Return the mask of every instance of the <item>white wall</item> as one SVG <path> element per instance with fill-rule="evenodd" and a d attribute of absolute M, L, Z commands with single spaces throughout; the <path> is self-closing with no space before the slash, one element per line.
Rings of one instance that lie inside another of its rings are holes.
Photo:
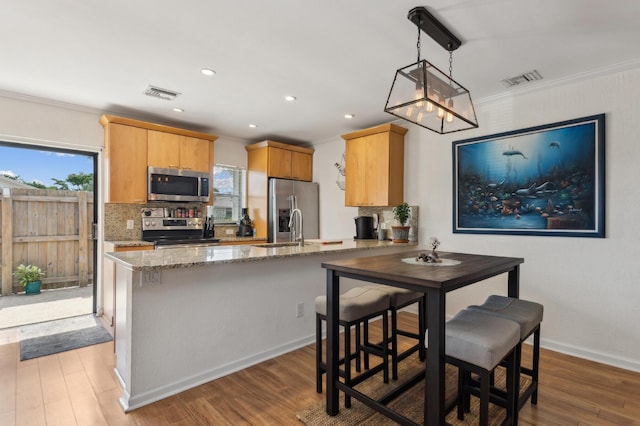
<path fill-rule="evenodd" d="M 340 189 L 336 183 L 338 176 L 338 170 L 334 164 L 340 163 L 345 149 L 345 142 L 340 136 L 314 145 L 313 172 L 313 180 L 319 183 L 319 202 L 320 237 L 325 239 L 344 238 L 352 238 L 355 234 L 355 224 L 354 219 L 357 215 L 357 208 L 344 206 L 344 191 Z"/>
<path fill-rule="evenodd" d="M 214 160 L 215 164 L 240 167 L 245 168 L 247 167 L 247 152 L 245 148 L 246 142 L 241 140 L 224 136 L 222 136 L 214 142 Z"/>
<path fill-rule="evenodd" d="M 405 141 L 405 200 L 420 207 L 419 241 L 422 245 L 431 236 L 437 236 L 442 242 L 440 250 L 520 257 L 526 259 L 521 268 L 521 297 L 541 302 L 545 307 L 542 335 L 542 346 L 555 350 L 634 370 L 640 371 L 640 329 L 635 325 L 640 319 L 640 264 L 637 245 L 640 238 L 640 221 L 636 219 L 640 209 L 640 195 L 638 175 L 640 115 L 640 70 L 630 70 L 602 77 L 568 83 L 560 87 L 552 87 L 476 105 L 480 128 L 451 135 L 438 135 L 407 122 L 397 121 L 399 125 L 409 128 Z M 478 235 L 452 234 L 452 141 L 571 119 L 600 113 L 606 113 L 606 239 L 558 237 Z M 494 292 L 505 293 L 504 278 L 486 281 L 472 289 L 463 289 L 449 295 L 448 311 L 450 315 L 470 304 L 482 302 L 487 294 Z M 352 226 L 352 215 L 341 206 L 342 197 L 324 201 L 321 207 L 321 224 L 329 221 L 327 215 L 339 222 L 335 227 L 347 229 Z M 338 159 L 345 145 L 338 139 L 315 147 L 320 154 L 316 160 L 331 164 L 330 159 Z M 314 161 L 315 176 L 323 189 L 334 186 L 332 173 L 322 173 L 320 165 Z"/>

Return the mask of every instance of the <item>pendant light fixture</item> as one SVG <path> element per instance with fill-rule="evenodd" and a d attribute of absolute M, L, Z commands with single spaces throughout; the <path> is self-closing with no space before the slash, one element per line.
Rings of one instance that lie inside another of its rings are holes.
<path fill-rule="evenodd" d="M 408 17 L 418 28 L 417 51 L 417 62 L 404 67 L 397 70 L 384 111 L 441 134 L 449 133 L 478 127 L 477 119 L 469 91 L 452 78 L 452 52 L 463 44 L 452 33 L 423 7 L 416 7 L 409 12 Z M 420 49 L 421 31 L 423 31 L 449 52 L 449 72 L 448 76 L 426 60 L 420 60 Z"/>

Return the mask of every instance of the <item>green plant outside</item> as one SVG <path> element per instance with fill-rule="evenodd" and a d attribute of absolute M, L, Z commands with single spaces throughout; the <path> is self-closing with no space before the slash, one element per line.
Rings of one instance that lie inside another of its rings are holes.
<path fill-rule="evenodd" d="M 41 281 L 45 274 L 40 268 L 34 265 L 28 265 L 20 264 L 16 269 L 13 275 L 17 277 L 21 286 L 25 287 L 28 283 L 33 282 Z"/>
<path fill-rule="evenodd" d="M 393 209 L 394 218 L 402 225 L 400 226 L 405 226 L 406 223 L 410 215 L 410 207 L 405 201 L 404 203 L 396 206 Z"/>

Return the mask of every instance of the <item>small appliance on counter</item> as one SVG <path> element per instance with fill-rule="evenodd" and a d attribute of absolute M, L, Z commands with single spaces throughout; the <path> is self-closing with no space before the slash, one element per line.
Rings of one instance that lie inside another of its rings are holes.
<path fill-rule="evenodd" d="M 243 207 L 242 212 L 242 218 L 239 223 L 239 227 L 238 231 L 236 235 L 240 237 L 253 237 L 253 222 L 250 218 L 248 214 L 248 209 Z"/>
<path fill-rule="evenodd" d="M 204 227 L 203 232 L 203 238 L 213 238 L 214 236 L 214 217 L 212 216 L 207 216 L 205 219 Z"/>
<path fill-rule="evenodd" d="M 356 232 L 355 239 L 375 239 L 374 228 L 374 218 L 371 216 L 359 216 L 355 218 Z"/>

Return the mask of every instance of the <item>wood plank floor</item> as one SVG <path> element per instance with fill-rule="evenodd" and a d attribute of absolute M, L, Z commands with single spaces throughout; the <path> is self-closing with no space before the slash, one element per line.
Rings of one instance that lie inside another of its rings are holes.
<path fill-rule="evenodd" d="M 112 342 L 21 362 L 19 358 L 19 343 L 0 346 L 0 425 L 154 425 L 300 425 L 295 413 L 319 401 L 325 396 L 315 393 L 315 348 L 311 345 L 126 414 L 117 403 L 121 390 L 113 372 L 115 364 Z M 581 426 L 624 425 L 640 425 L 640 374 L 549 351 L 542 350 L 539 401 L 537 406 L 526 405 L 521 411 L 520 420 L 523 425 L 577 425 Z M 402 313 L 400 319 L 405 328 L 411 328 L 416 320 L 413 314 Z M 531 353 L 525 348 L 526 357 Z"/>

